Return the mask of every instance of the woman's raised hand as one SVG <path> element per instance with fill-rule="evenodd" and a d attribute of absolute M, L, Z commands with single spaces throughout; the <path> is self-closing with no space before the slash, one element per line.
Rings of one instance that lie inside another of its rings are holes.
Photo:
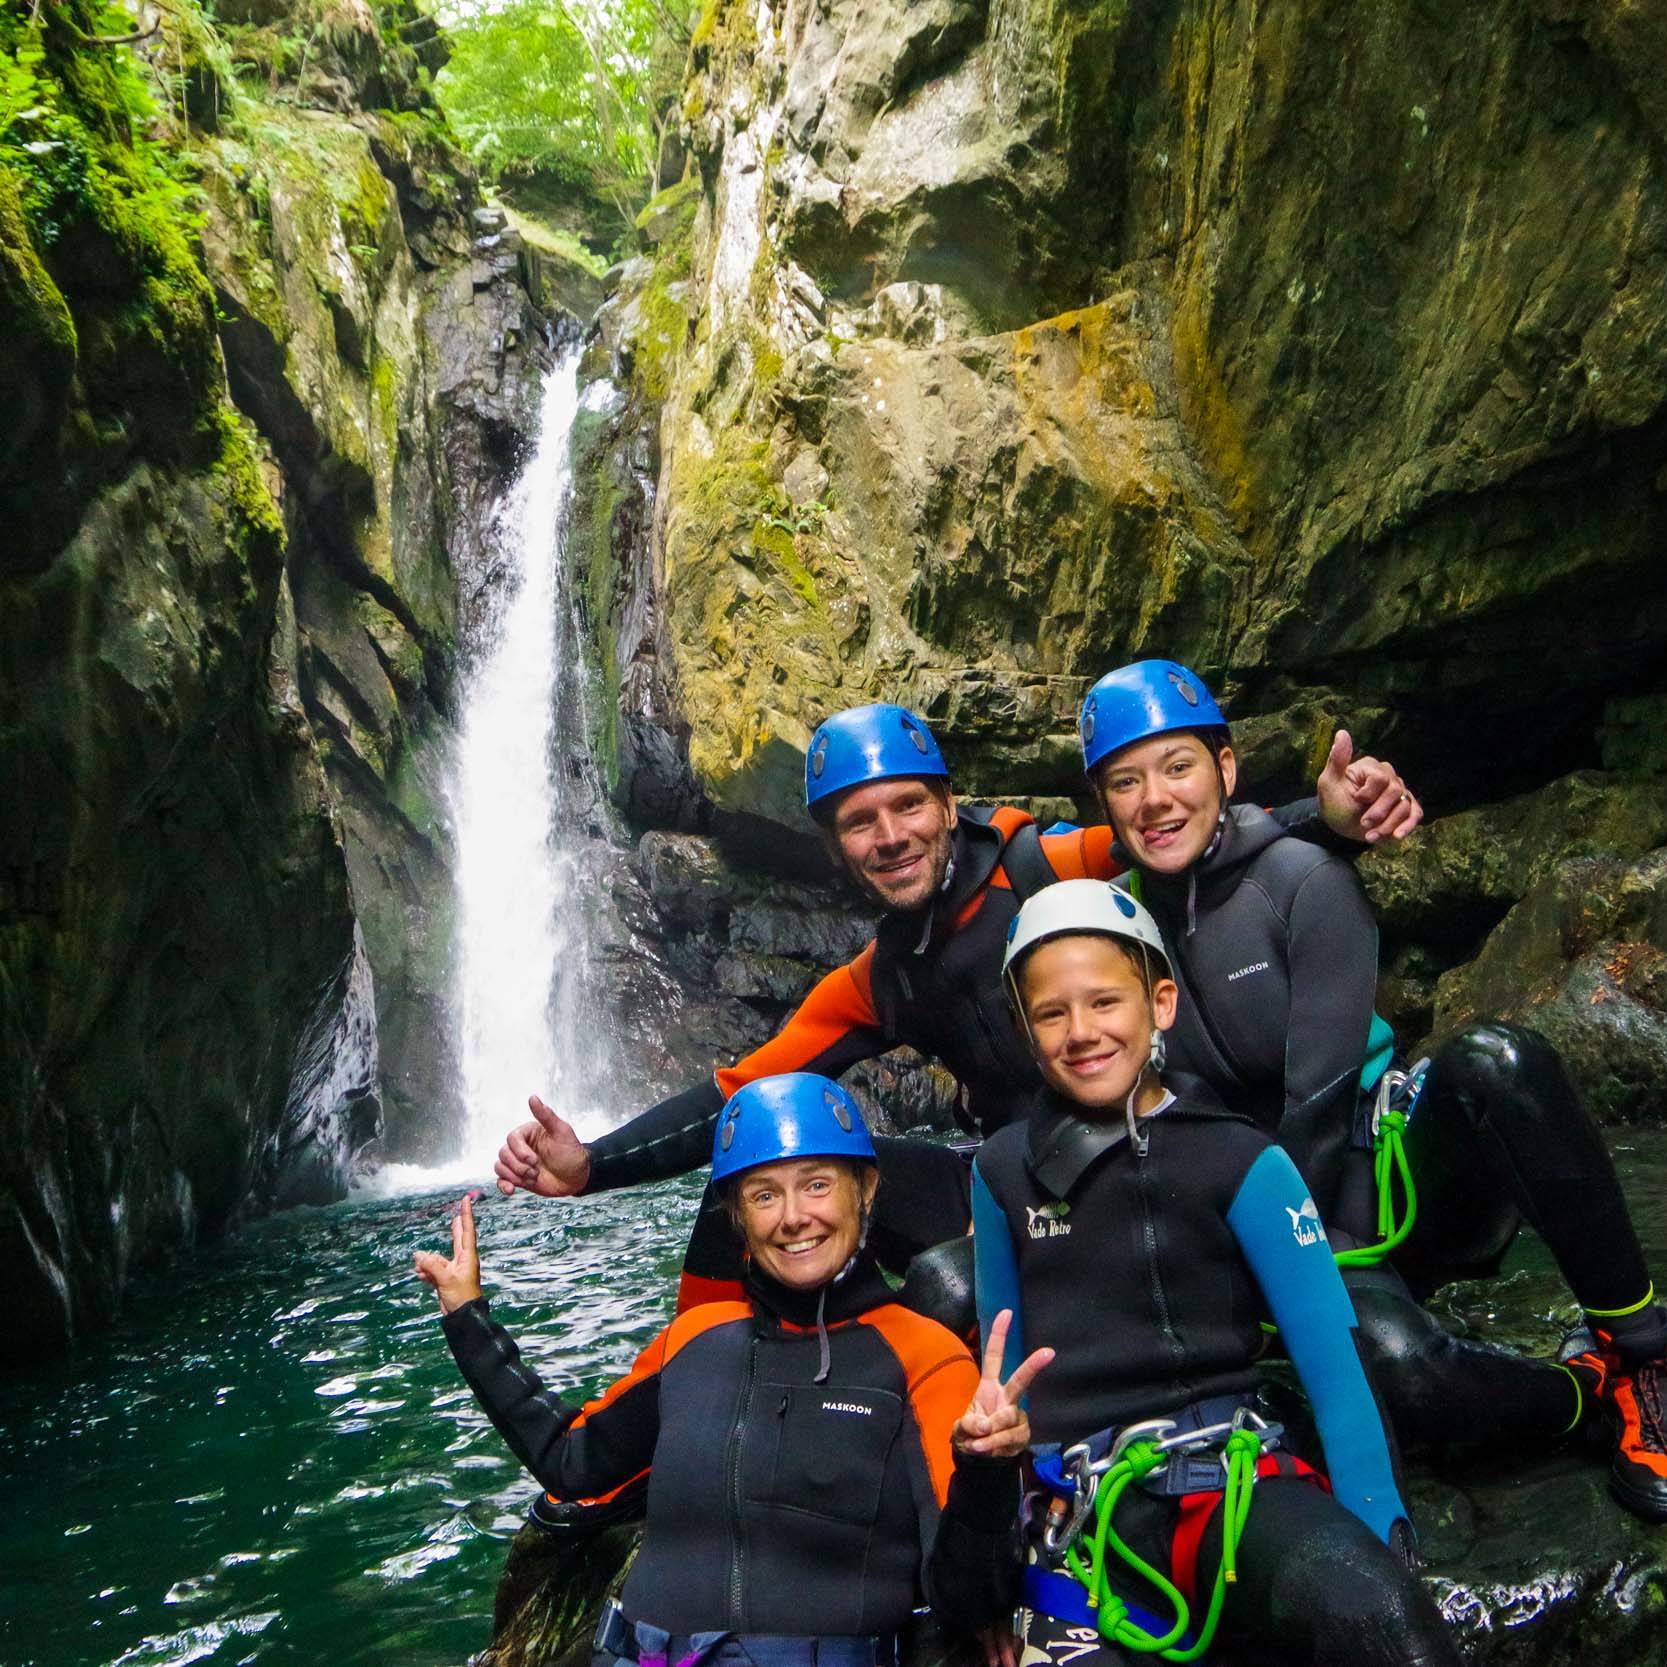
<path fill-rule="evenodd" d="M 474 1195 L 471 1191 L 463 1197 L 452 1218 L 452 1252 L 449 1258 L 437 1252 L 417 1251 L 413 1259 L 418 1277 L 436 1291 L 443 1313 L 449 1313 L 482 1295 L 476 1233 L 472 1204 Z"/>
<path fill-rule="evenodd" d="M 972 1401 L 952 1430 L 952 1444 L 958 1452 L 1001 1459 L 1020 1457 L 1029 1446 L 1030 1436 L 1028 1417 L 1021 1403 L 1032 1381 L 1053 1360 L 1055 1351 L 1049 1347 L 1036 1350 L 1019 1365 L 1004 1385 L 1000 1380 L 1000 1371 L 1013 1312 L 1005 1308 L 996 1315 L 984 1350 L 980 1381 Z"/>

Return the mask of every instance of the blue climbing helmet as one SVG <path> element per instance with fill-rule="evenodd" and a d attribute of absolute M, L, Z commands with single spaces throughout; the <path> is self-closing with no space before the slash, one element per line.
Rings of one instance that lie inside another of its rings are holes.
<path fill-rule="evenodd" d="M 719 1117 L 714 1143 L 711 1178 L 717 1184 L 762 1164 L 809 1157 L 839 1157 L 867 1163 L 876 1163 L 875 1148 L 859 1106 L 847 1090 L 832 1080 L 814 1073 L 796 1072 L 762 1078 L 742 1087 L 729 1099 Z"/>
<path fill-rule="evenodd" d="M 899 705 L 872 704 L 843 710 L 826 719 L 814 733 L 806 755 L 805 798 L 808 811 L 822 821 L 833 797 L 852 787 L 871 782 L 902 777 L 940 778 L 948 782 L 949 770 L 927 724 L 917 714 Z"/>
<path fill-rule="evenodd" d="M 1122 666 L 1099 680 L 1087 694 L 1080 713 L 1079 727 L 1085 771 L 1091 773 L 1101 761 L 1133 743 L 1163 733 L 1180 730 L 1227 729 L 1227 720 L 1202 680 L 1186 667 L 1170 660 L 1145 660 Z"/>

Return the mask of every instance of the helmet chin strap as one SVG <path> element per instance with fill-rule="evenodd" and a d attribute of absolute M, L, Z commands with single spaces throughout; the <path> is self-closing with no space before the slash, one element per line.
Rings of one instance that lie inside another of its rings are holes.
<path fill-rule="evenodd" d="M 858 1241 L 856 1249 L 841 1269 L 821 1288 L 818 1298 L 816 1321 L 819 1345 L 819 1359 L 818 1370 L 813 1380 L 817 1385 L 827 1381 L 831 1368 L 831 1348 L 825 1321 L 825 1307 L 828 1290 L 849 1275 L 856 1266 L 867 1241 L 872 1214 L 871 1205 L 865 1205 L 860 1208 Z"/>
<path fill-rule="evenodd" d="M 1124 1108 L 1130 1142 L 1137 1158 L 1143 1158 L 1147 1153 L 1149 1137 L 1139 1126 L 1137 1119 L 1136 1102 L 1144 1074 L 1144 1070 L 1137 1079 L 1126 1100 Z"/>
<path fill-rule="evenodd" d="M 1223 836 L 1228 818 L 1229 798 L 1219 751 L 1214 754 L 1213 760 L 1218 783 L 1218 811 L 1212 838 L 1198 860 L 1205 860 L 1215 853 Z"/>

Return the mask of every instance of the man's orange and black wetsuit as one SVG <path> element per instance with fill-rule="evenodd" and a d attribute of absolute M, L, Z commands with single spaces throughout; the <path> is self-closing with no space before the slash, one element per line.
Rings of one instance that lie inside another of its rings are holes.
<path fill-rule="evenodd" d="M 709 1163 L 717 1116 L 729 1096 L 749 1082 L 780 1072 L 809 1071 L 836 1078 L 852 1066 L 904 1044 L 942 1062 L 961 1084 L 961 1118 L 968 1131 L 986 1136 L 1021 1112 L 1040 1084 L 1033 1063 L 1009 1017 L 999 980 L 1007 928 L 1024 896 L 1055 879 L 1114 872 L 1109 828 L 1040 837 L 1028 814 L 1005 808 L 963 811 L 951 836 L 953 860 L 943 891 L 925 908 L 886 913 L 873 939 L 853 960 L 822 977 L 774 1038 L 741 1060 L 591 1143 L 589 1192 L 632 1185 L 693 1171 Z M 900 1273 L 919 1250 L 965 1234 L 971 1221 L 967 1166 L 951 1149 L 924 1140 L 877 1140 L 882 1179 L 869 1239 L 883 1265 Z M 739 1242 L 710 1192 L 687 1255 L 679 1305 L 734 1296 L 740 1271 Z"/>
<path fill-rule="evenodd" d="M 1024 899 L 1055 879 L 1110 878 L 1119 871 L 1108 826 L 1039 835 L 1032 817 L 1009 806 L 991 810 L 963 808 L 951 836 L 953 861 L 942 892 L 923 909 L 888 912 L 863 952 L 821 979 L 775 1037 L 707 1082 L 685 1090 L 590 1144 L 590 1192 L 643 1183 L 697 1170 L 709 1163 L 716 1118 L 727 1098 L 746 1083 L 784 1071 L 811 1071 L 834 1078 L 861 1061 L 905 1045 L 944 1063 L 961 1085 L 961 1119 L 968 1132 L 983 1138 L 1025 1112 L 1041 1081 L 1009 1014 L 999 972 L 1008 927 Z M 882 1178 L 869 1239 L 884 1266 L 900 1273 L 919 1251 L 965 1234 L 971 1221 L 967 1167 L 951 1150 L 925 1140 L 877 1140 Z M 733 1295 L 740 1270 L 738 1241 L 709 1193 L 687 1256 L 679 1306 Z M 1326 839 L 1311 798 L 1273 813 L 1290 832 Z"/>

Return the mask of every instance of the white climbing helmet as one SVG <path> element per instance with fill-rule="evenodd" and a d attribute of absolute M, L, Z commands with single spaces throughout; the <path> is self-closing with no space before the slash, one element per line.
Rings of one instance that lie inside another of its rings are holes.
<path fill-rule="evenodd" d="M 1003 963 L 1003 979 L 1016 1010 L 1023 1012 L 1015 974 L 1020 961 L 1037 945 L 1054 937 L 1077 934 L 1106 935 L 1140 946 L 1150 985 L 1154 978 L 1170 978 L 1172 969 L 1158 926 L 1149 911 L 1122 886 L 1091 878 L 1060 881 L 1035 892 L 1023 905 L 1010 925 Z"/>

